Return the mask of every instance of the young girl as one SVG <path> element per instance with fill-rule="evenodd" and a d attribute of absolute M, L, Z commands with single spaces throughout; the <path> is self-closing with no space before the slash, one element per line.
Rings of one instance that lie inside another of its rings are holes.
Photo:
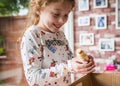
<path fill-rule="evenodd" d="M 86 74 L 94 71 L 94 64 L 93 60 L 91 56 L 89 56 L 90 60 L 89 62 L 82 61 L 81 59 L 77 57 L 73 58 L 73 55 L 69 48 L 68 43 L 63 32 L 59 30 L 66 22 L 68 18 L 68 15 L 72 9 L 74 5 L 74 0 L 31 0 L 30 5 L 30 9 L 29 24 L 27 29 L 24 33 L 21 43 L 21 52 L 23 63 L 25 75 L 28 82 L 30 86 L 67 86 L 71 83 L 70 74 L 73 73 L 81 73 Z"/>

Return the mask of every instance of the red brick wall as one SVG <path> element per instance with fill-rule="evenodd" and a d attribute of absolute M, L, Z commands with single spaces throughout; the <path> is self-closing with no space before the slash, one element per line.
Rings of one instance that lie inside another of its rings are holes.
<path fill-rule="evenodd" d="M 78 9 L 78 0 L 74 0 L 76 1 L 75 10 L 74 16 L 75 20 L 74 25 L 74 30 L 75 28 L 74 32 L 75 36 L 74 34 L 74 40 L 75 44 L 74 46 L 76 51 L 77 48 L 81 48 L 85 50 L 86 50 L 86 52 L 90 53 L 96 58 L 107 58 L 113 55 L 115 55 L 118 59 L 120 56 L 120 30 L 117 30 L 115 26 L 115 16 L 116 18 L 115 14 L 116 16 L 115 12 L 116 0 L 108 0 L 108 7 L 106 8 L 94 8 L 93 3 L 94 0 L 89 0 L 90 4 L 90 7 L 88 11 L 81 11 L 81 13 Z M 115 51 L 108 51 L 104 52 L 102 51 L 101 53 L 98 49 L 98 42 L 100 38 L 114 38 L 115 40 Z M 80 32 L 82 32 L 83 31 L 87 31 L 89 33 L 94 33 L 95 40 L 94 45 L 90 46 L 80 46 L 79 43 L 79 36 Z M 98 14 L 106 14 L 107 16 L 107 29 L 101 30 L 95 30 L 95 18 L 94 20 L 95 15 L 97 15 Z M 78 26 L 78 22 L 77 21 L 78 17 L 82 17 L 80 16 L 90 16 L 90 26 L 81 26 L 83 27 Z"/>
<path fill-rule="evenodd" d="M 19 43 L 17 43 L 17 41 L 23 31 L 25 24 L 26 17 L 24 16 L 22 17 L 19 16 L 15 17 L 1 17 L 0 20 L 0 34 L 4 36 L 5 38 L 5 42 L 4 42 L 6 53 L 7 58 L 4 60 L 7 61 L 11 63 L 15 63 L 13 62 L 18 63 L 19 63 L 23 62 L 21 60 L 19 49 Z M 2 62 L 6 63 L 4 61 Z"/>
<path fill-rule="evenodd" d="M 0 68 L 1 72 L 0 70 L 1 73 L 12 72 L 10 73 L 15 75 L 12 76 L 11 74 L 11 77 L 2 76 L 3 78 L 2 82 L 5 84 L 16 85 L 20 84 L 21 82 L 23 85 L 20 86 L 28 86 L 24 84 L 27 84 L 27 81 L 26 83 L 25 78 L 23 72 L 22 62 L 20 54 L 19 46 L 20 42 L 19 44 L 18 41 L 17 41 L 23 31 L 25 27 L 26 21 L 26 16 L 17 16 L 15 17 L 0 17 L 0 35 L 4 36 L 5 40 L 4 43 L 6 54 L 4 54 L 8 57 L 4 59 L 0 59 Z M 14 71 L 18 69 L 21 69 L 16 73 L 20 72 L 19 73 L 18 75 L 20 76 L 15 76 L 16 72 L 17 71 Z M 5 77 L 7 78 L 4 78 Z"/>

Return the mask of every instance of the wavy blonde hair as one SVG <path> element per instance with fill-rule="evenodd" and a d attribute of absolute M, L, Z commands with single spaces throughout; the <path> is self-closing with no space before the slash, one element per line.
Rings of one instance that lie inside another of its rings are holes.
<path fill-rule="evenodd" d="M 20 42 L 23 35 L 25 31 L 29 26 L 33 25 L 37 25 L 39 21 L 39 19 L 40 19 L 38 14 L 36 13 L 38 12 L 42 9 L 41 8 L 46 6 L 50 3 L 53 2 L 62 2 L 67 1 L 71 3 L 73 8 L 74 6 L 75 1 L 73 0 L 31 0 L 29 4 L 29 12 L 27 18 L 27 24 L 25 29 L 22 34 L 22 35 L 18 40 L 18 42 Z"/>
<path fill-rule="evenodd" d="M 38 16 L 37 11 L 40 11 L 41 8 L 47 6 L 49 3 L 54 2 L 62 2 L 66 1 L 70 2 L 73 6 L 74 8 L 74 0 L 31 0 L 30 5 L 29 3 L 29 7 L 30 11 L 29 9 L 28 21 L 29 20 L 27 24 L 28 27 L 32 25 L 34 25 L 38 24 L 39 20 L 39 14 Z"/>

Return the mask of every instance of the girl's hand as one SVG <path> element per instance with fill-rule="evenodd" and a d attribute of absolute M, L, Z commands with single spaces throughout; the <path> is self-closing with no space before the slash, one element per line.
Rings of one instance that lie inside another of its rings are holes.
<path fill-rule="evenodd" d="M 94 69 L 95 65 L 94 62 L 93 57 L 89 55 L 88 58 L 89 56 L 89 62 L 85 61 L 84 60 L 77 57 L 76 57 L 71 60 L 72 72 L 73 73 L 79 73 L 86 74 L 96 71 Z"/>

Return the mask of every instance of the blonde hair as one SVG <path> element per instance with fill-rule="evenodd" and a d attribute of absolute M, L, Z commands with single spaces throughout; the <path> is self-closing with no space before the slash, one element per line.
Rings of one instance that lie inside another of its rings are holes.
<path fill-rule="evenodd" d="M 28 20 L 29 20 L 27 24 L 28 27 L 32 25 L 34 25 L 38 24 L 39 20 L 39 14 L 36 13 L 39 12 L 41 8 L 46 6 L 47 5 L 52 2 L 60 2 L 69 1 L 73 6 L 74 8 L 74 0 L 31 0 L 30 4 L 29 5 L 30 10 L 29 11 Z"/>
<path fill-rule="evenodd" d="M 29 26 L 33 25 L 37 25 L 39 21 L 40 17 L 39 19 L 39 14 L 36 12 L 38 12 L 42 9 L 40 8 L 47 6 L 49 3 L 54 2 L 62 2 L 67 1 L 71 3 L 73 8 L 74 6 L 74 2 L 75 4 L 74 0 L 31 0 L 29 4 L 29 13 L 27 17 L 27 24 L 25 29 L 23 33 L 22 34 L 22 35 L 18 40 L 19 43 L 21 41 L 21 37 L 22 37 L 25 31 Z"/>

